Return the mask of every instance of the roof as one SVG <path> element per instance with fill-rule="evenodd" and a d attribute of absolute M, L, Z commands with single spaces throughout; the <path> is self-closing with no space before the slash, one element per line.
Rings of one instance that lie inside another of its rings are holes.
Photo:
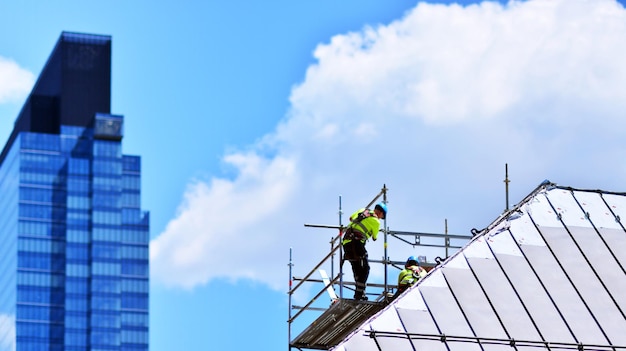
<path fill-rule="evenodd" d="M 620 218 L 626 218 L 626 193 L 620 193 L 564 187 L 545 181 L 511 210 L 501 215 L 487 228 L 474 232 L 475 236 L 462 249 L 431 271 L 427 276 L 397 299 L 366 321 L 332 350 L 343 351 L 394 350 L 465 351 L 518 350 L 522 351 L 553 350 L 626 350 L 626 232 Z"/>

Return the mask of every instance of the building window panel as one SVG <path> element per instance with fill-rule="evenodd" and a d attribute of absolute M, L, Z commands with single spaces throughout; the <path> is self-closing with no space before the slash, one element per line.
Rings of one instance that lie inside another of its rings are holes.
<path fill-rule="evenodd" d="M 24 252 L 20 252 L 18 255 L 18 268 L 34 269 L 38 270 L 57 271 L 62 271 L 65 265 L 65 260 L 63 256 L 59 255 L 48 255 L 41 253 Z"/>
<path fill-rule="evenodd" d="M 100 224 L 117 225 L 121 225 L 122 221 L 122 216 L 120 211 L 100 211 L 102 210 L 97 211 L 93 210 L 93 222 Z"/>
<path fill-rule="evenodd" d="M 114 209 L 120 208 L 121 198 L 118 193 L 104 193 L 98 192 L 93 194 L 93 207 L 96 208 L 116 208 Z M 123 195 L 122 198 L 123 200 Z"/>
<path fill-rule="evenodd" d="M 136 172 L 136 173 L 140 172 L 141 168 L 141 161 L 140 157 L 136 156 L 123 155 L 123 170 L 126 172 Z"/>
<path fill-rule="evenodd" d="M 97 330 L 92 330 L 91 335 L 91 343 L 94 345 L 108 345 L 115 346 L 120 345 L 120 333 L 113 331 L 102 331 L 95 329 Z"/>
<path fill-rule="evenodd" d="M 23 252 L 36 252 L 50 254 L 61 254 L 61 255 L 65 253 L 65 247 L 64 243 L 56 240 L 33 238 L 28 238 L 20 237 L 18 240 L 18 251 Z"/>
<path fill-rule="evenodd" d="M 22 149 L 38 150 L 47 151 L 60 152 L 60 146 L 58 140 L 58 136 L 49 134 L 37 133 L 23 133 L 22 138 L 22 143 L 21 145 Z"/>
<path fill-rule="evenodd" d="M 91 202 L 89 197 L 87 196 L 83 196 L 71 195 L 67 197 L 67 204 L 68 208 L 84 210 L 89 210 L 91 207 Z"/>
<path fill-rule="evenodd" d="M 139 208 L 140 206 L 140 195 L 139 193 L 129 192 L 124 192 L 121 197 L 121 207 L 126 207 Z"/>
<path fill-rule="evenodd" d="M 63 289 L 52 289 L 44 287 L 32 286 L 22 286 L 18 286 L 17 293 L 17 303 L 24 303 L 46 304 L 55 305 L 62 305 L 65 300 L 65 295 Z"/>
<path fill-rule="evenodd" d="M 66 344 L 72 346 L 81 346 L 86 347 L 88 344 L 88 333 L 85 331 L 67 331 L 66 330 L 65 335 Z"/>
<path fill-rule="evenodd" d="M 66 303 L 66 310 L 71 311 L 88 311 L 89 309 L 88 310 L 89 305 L 87 297 L 84 295 L 80 295 L 68 294 L 66 300 L 65 305 Z"/>
<path fill-rule="evenodd" d="M 18 224 L 18 234 L 21 235 L 35 236 L 50 237 L 65 237 L 65 225 L 61 223 L 55 223 L 29 220 L 21 219 Z"/>
<path fill-rule="evenodd" d="M 93 261 L 92 264 L 92 270 L 94 275 L 117 276 L 119 276 L 121 272 L 121 263 L 104 262 L 98 261 Z"/>
<path fill-rule="evenodd" d="M 68 162 L 68 168 L 69 174 L 75 174 L 88 175 L 90 172 L 90 160 L 88 159 L 76 158 L 70 158 Z"/>
<path fill-rule="evenodd" d="M 88 325 L 88 318 L 86 314 L 82 313 L 77 314 L 75 313 L 74 313 L 66 315 L 64 320 L 65 322 L 65 326 L 68 328 L 76 328 L 74 329 L 86 328 Z"/>
<path fill-rule="evenodd" d="M 148 276 L 148 262 L 144 261 L 124 261 L 122 264 L 122 275 L 143 276 Z"/>
<path fill-rule="evenodd" d="M 99 258 L 120 259 L 120 245 L 116 243 L 103 243 L 97 242 L 92 245 L 92 254 L 94 258 Z"/>
<path fill-rule="evenodd" d="M 93 241 L 117 242 L 120 242 L 122 237 L 121 230 L 114 228 L 98 227 L 94 226 L 93 231 Z"/>
<path fill-rule="evenodd" d="M 122 251 L 121 258 L 128 259 L 137 259 L 146 260 L 146 263 L 149 258 L 149 250 L 148 246 L 138 245 L 124 245 L 121 249 Z"/>
<path fill-rule="evenodd" d="M 68 277 L 66 281 L 66 291 L 67 293 L 76 294 L 87 294 L 88 292 L 89 287 L 89 283 L 87 279 L 82 279 L 79 277 Z"/>
<path fill-rule="evenodd" d="M 65 276 L 57 273 L 56 273 L 25 271 L 18 269 L 17 280 L 18 285 L 27 285 L 43 287 L 47 287 L 58 288 L 63 287 L 65 283 Z"/>
<path fill-rule="evenodd" d="M 98 159 L 93 162 L 93 174 L 105 175 L 109 174 L 110 175 L 121 175 L 122 171 L 122 164 L 119 159 L 113 160 L 106 160 Z"/>
<path fill-rule="evenodd" d="M 92 281 L 92 292 L 119 294 L 121 291 L 121 281 L 117 278 L 112 279 L 108 277 L 94 277 Z"/>
<path fill-rule="evenodd" d="M 139 293 L 149 293 L 149 281 L 146 279 L 132 279 L 126 278 L 122 280 L 122 288 L 124 292 Z"/>
<path fill-rule="evenodd" d="M 68 263 L 66 269 L 66 275 L 69 277 L 78 277 L 85 278 L 90 276 L 90 270 L 88 265 L 84 264 L 82 264 Z"/>
<path fill-rule="evenodd" d="M 77 260 L 82 261 L 86 261 L 89 257 L 89 246 L 86 244 L 77 243 L 76 241 L 71 241 L 67 243 L 66 251 L 67 251 L 66 257 L 68 260 L 77 261 Z M 81 231 L 81 236 L 87 237 L 89 233 Z M 77 234 L 72 234 L 75 235 Z"/>
<path fill-rule="evenodd" d="M 147 328 L 149 325 L 149 316 L 147 313 L 139 312 L 121 312 L 121 321 L 123 326 L 139 327 L 143 327 Z"/>
<path fill-rule="evenodd" d="M 91 320 L 91 326 L 101 328 L 121 328 L 121 319 L 119 313 L 92 313 Z"/>
<path fill-rule="evenodd" d="M 92 309 L 96 310 L 111 311 L 119 311 L 121 306 L 121 302 L 119 297 L 105 296 L 100 296 L 96 295 L 92 297 Z"/>
<path fill-rule="evenodd" d="M 122 182 L 120 177 L 114 177 L 94 176 L 93 181 L 93 187 L 95 191 L 101 191 L 120 192 L 122 188 Z"/>
<path fill-rule="evenodd" d="M 121 335 L 122 333 L 122 342 L 125 343 L 147 343 L 148 341 L 148 335 L 147 331 L 129 330 L 122 330 Z"/>
<path fill-rule="evenodd" d="M 62 323 L 64 320 L 64 309 L 60 306 L 53 307 L 51 306 L 23 305 L 19 305 L 17 309 L 17 321 L 24 321 L 26 320 L 31 321 L 39 321 L 57 323 Z"/>
<path fill-rule="evenodd" d="M 96 140 L 93 144 L 94 149 L 93 154 L 98 157 L 104 157 L 119 158 L 122 156 L 121 151 L 121 145 L 119 142 L 111 141 Z"/>
<path fill-rule="evenodd" d="M 60 221 L 65 220 L 66 214 L 66 210 L 64 207 L 56 206 L 52 206 L 44 204 L 27 204 L 21 203 L 19 206 L 19 214 L 20 218 L 41 219 L 45 219 L 55 221 Z"/>
<path fill-rule="evenodd" d="M 148 294 L 132 293 L 122 293 L 122 308 L 126 309 L 130 309 L 147 310 L 148 308 Z"/>
<path fill-rule="evenodd" d="M 89 236 L 89 232 L 84 230 L 68 229 L 67 234 L 67 241 L 70 243 L 82 243 L 84 244 L 89 243 L 90 239 Z M 76 220 L 76 217 L 80 218 L 81 217 L 85 215 L 86 214 L 81 214 L 79 217 L 78 213 L 74 219 Z"/>
<path fill-rule="evenodd" d="M 138 191 L 141 189 L 140 184 L 140 178 L 138 175 L 130 174 L 124 174 L 122 178 L 122 185 L 124 190 L 134 190 Z"/>

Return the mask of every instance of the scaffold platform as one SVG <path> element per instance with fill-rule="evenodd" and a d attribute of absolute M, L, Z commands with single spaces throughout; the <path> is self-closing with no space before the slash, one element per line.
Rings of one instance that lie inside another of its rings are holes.
<path fill-rule="evenodd" d="M 311 349 L 316 349 L 327 350 L 336 345 L 352 332 L 367 319 L 382 309 L 387 303 L 381 302 L 359 301 L 351 299 L 338 299 L 321 315 L 308 327 L 291 342 L 291 347 Z"/>

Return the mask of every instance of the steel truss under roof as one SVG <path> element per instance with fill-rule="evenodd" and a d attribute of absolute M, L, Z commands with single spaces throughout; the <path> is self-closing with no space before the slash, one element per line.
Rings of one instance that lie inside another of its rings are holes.
<path fill-rule="evenodd" d="M 331 350 L 340 351 L 368 351 L 381 350 L 475 351 L 602 350 L 626 350 L 626 231 L 620 218 L 626 218 L 626 193 L 619 193 L 563 187 L 546 181 L 511 210 L 503 214 L 484 230 L 475 231 L 472 240 L 459 251 L 434 269 L 420 282 L 366 321 Z"/>

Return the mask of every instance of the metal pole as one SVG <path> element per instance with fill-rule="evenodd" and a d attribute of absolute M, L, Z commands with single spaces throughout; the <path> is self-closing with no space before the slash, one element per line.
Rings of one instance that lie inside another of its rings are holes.
<path fill-rule="evenodd" d="M 388 230 L 387 225 L 387 216 L 385 213 L 385 217 L 383 221 L 384 235 L 384 259 L 383 257 L 384 263 L 384 292 L 387 293 L 388 291 L 388 250 L 388 238 L 387 234 Z M 383 199 L 383 203 L 387 206 L 387 191 L 386 184 L 384 184 L 382 189 Z"/>
<path fill-rule="evenodd" d="M 505 164 L 505 179 L 504 181 L 505 185 L 506 201 L 505 212 L 509 211 L 509 184 L 510 180 L 508 178 L 508 164 L 509 163 Z"/>
<path fill-rule="evenodd" d="M 292 307 L 292 295 L 291 291 L 292 287 L 292 276 L 293 278 L 292 269 L 293 265 L 292 260 L 292 249 L 290 246 L 289 253 L 289 265 L 288 263 L 289 269 L 289 294 L 288 301 L 289 299 L 288 324 L 288 351 L 291 351 L 291 327 Z"/>
<path fill-rule="evenodd" d="M 343 247 L 339 251 L 339 298 L 343 300 Z M 339 210 L 338 214 L 339 218 L 339 245 L 343 245 L 342 244 L 343 237 L 342 232 L 343 225 L 342 224 L 342 213 L 343 215 L 342 206 L 342 198 L 339 194 Z M 335 277 L 332 274 L 331 277 Z"/>
<path fill-rule="evenodd" d="M 445 256 L 446 258 L 449 257 L 448 249 L 450 245 L 450 243 L 448 235 L 448 226 L 447 219 L 445 219 Z"/>

